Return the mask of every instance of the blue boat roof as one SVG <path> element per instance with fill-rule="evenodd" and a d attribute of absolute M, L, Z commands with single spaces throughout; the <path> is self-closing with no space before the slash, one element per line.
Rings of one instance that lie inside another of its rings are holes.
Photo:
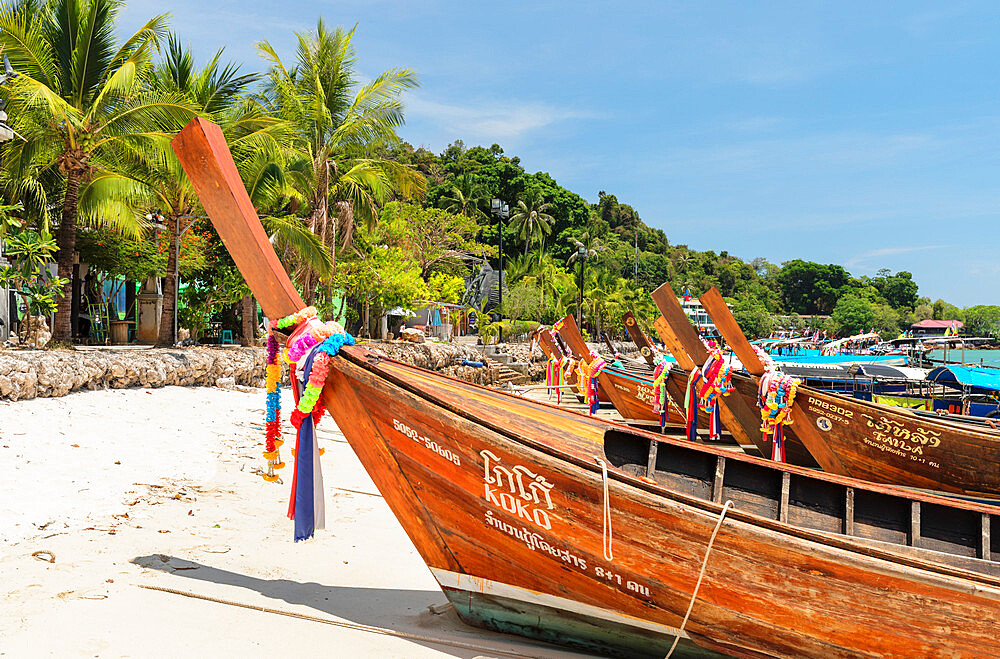
<path fill-rule="evenodd" d="M 978 389 L 992 391 L 1000 391 L 1000 369 L 994 369 L 965 366 L 940 366 L 930 371 L 926 377 L 927 380 L 955 387 L 968 386 Z"/>

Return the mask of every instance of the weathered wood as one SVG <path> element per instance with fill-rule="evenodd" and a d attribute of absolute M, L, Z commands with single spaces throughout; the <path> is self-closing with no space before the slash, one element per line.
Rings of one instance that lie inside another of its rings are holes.
<path fill-rule="evenodd" d="M 306 306 L 287 276 L 261 224 L 234 163 L 220 126 L 197 116 L 173 138 L 171 145 L 207 213 L 229 252 L 267 317 L 277 319 L 294 313 Z"/>
<path fill-rule="evenodd" d="M 656 350 L 644 332 L 639 326 L 632 311 L 627 311 L 623 316 L 623 321 L 627 333 L 630 338 L 636 345 L 645 361 L 651 366 L 655 366 L 656 362 Z"/>
<path fill-rule="evenodd" d="M 957 656 L 1000 656 L 995 620 L 1000 616 L 1000 564 L 972 559 L 983 533 L 960 537 L 933 551 L 907 545 L 897 532 L 899 505 L 917 501 L 945 510 L 947 519 L 996 518 L 997 508 L 834 476 L 659 436 L 471 384 L 377 356 L 356 345 L 331 361 L 324 402 L 463 621 L 580 647 L 602 654 L 663 657 L 686 610 L 723 505 L 709 500 L 709 473 L 701 497 L 656 484 L 662 480 L 699 486 L 698 465 L 727 463 L 719 485 L 733 476 L 726 489 L 768 498 L 768 485 L 790 478 L 789 523 L 732 508 L 718 533 L 703 584 L 686 627 L 688 640 L 710 649 L 744 657 L 937 656 L 944 650 Z M 863 490 L 866 539 L 824 531 L 811 492 Z M 636 459 L 647 461 L 649 442 L 660 442 L 653 483 L 618 467 L 634 441 Z M 609 502 L 614 526 L 614 559 L 604 559 L 605 509 Z M 264 268 L 263 255 L 251 256 L 251 267 Z M 597 458 L 611 463 L 604 480 Z M 252 223 L 246 216 L 223 221 Z"/>
<path fill-rule="evenodd" d="M 854 536 L 854 517 L 855 495 L 854 488 L 849 487 L 846 488 L 845 509 L 843 529 L 843 533 L 848 536 Z"/>
<path fill-rule="evenodd" d="M 765 368 L 751 345 L 742 332 L 719 291 L 716 287 L 713 287 L 698 299 L 711 318 L 729 346 L 741 361 L 745 369 L 752 375 L 760 376 L 764 374 Z"/>

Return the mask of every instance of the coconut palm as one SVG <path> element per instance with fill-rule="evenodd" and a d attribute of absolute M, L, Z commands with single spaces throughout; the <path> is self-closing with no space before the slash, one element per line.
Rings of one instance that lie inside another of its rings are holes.
<path fill-rule="evenodd" d="M 527 202 L 521 198 L 517 202 L 517 209 L 509 221 L 525 244 L 524 254 L 527 254 L 530 244 L 537 239 L 541 251 L 544 247 L 544 237 L 550 233 L 555 219 L 549 214 L 545 212 L 554 206 L 550 203 L 543 203 L 541 194 L 537 193 L 532 197 L 528 198 Z"/>
<path fill-rule="evenodd" d="M 376 146 L 397 138 L 395 131 L 405 121 L 400 93 L 418 85 L 415 72 L 409 69 L 392 68 L 381 73 L 368 83 L 359 87 L 355 70 L 357 58 L 352 42 L 354 31 L 340 28 L 330 31 L 321 18 L 314 33 L 297 33 L 296 67 L 288 68 L 267 41 L 258 44 L 259 53 L 272 65 L 267 75 L 265 98 L 270 110 L 293 125 L 297 137 L 287 172 L 308 212 L 308 227 L 321 238 L 335 257 L 339 233 L 344 244 L 350 243 L 356 217 L 372 225 L 377 218 L 378 208 L 394 193 L 410 196 L 424 192 L 426 181 L 415 169 L 391 160 L 369 156 Z M 298 274 L 308 301 L 314 301 L 317 274 L 312 268 L 303 267 Z"/>
<path fill-rule="evenodd" d="M 455 214 L 459 214 L 474 218 L 485 217 L 485 214 L 479 205 L 490 196 L 483 186 L 479 184 L 475 176 L 470 174 L 463 174 L 456 178 L 447 195 L 442 197 L 439 201 L 439 206 L 445 210 Z"/>
<path fill-rule="evenodd" d="M 0 6 L 0 44 L 19 75 L 9 91 L 8 111 L 16 128 L 26 139 L 9 145 L 2 165 L 10 172 L 29 172 L 28 181 L 39 181 L 58 170 L 64 189 L 58 233 L 58 275 L 68 282 L 58 305 L 52 338 L 64 342 L 71 338 L 71 281 L 78 220 L 93 224 L 108 224 L 127 234 L 138 235 L 144 222 L 138 208 L 144 194 L 126 179 L 104 178 L 103 173 L 112 172 L 148 149 L 159 138 L 183 125 L 195 113 L 189 102 L 180 95 L 151 89 L 147 82 L 152 69 L 151 58 L 166 30 L 166 14 L 154 17 L 121 44 L 116 43 L 116 18 L 123 5 L 119 0 L 15 0 Z M 94 200 L 83 208 L 79 203 L 86 194 Z"/>

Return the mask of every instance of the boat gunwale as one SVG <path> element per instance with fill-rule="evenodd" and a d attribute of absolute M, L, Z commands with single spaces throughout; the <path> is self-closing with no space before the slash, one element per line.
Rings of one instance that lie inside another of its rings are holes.
<path fill-rule="evenodd" d="M 588 471 L 599 477 L 601 469 L 593 460 L 585 460 L 579 455 L 495 425 L 468 411 L 456 409 L 427 390 L 403 380 L 398 376 L 377 369 L 378 363 L 385 362 L 494 394 L 498 394 L 586 419 L 612 430 L 621 430 L 673 445 L 730 459 L 734 458 L 779 471 L 785 471 L 809 478 L 820 476 L 822 480 L 857 489 L 879 491 L 883 494 L 934 504 L 1000 516 L 1000 507 L 906 490 L 901 491 L 894 487 L 740 454 L 709 446 L 674 439 L 604 419 L 598 419 L 559 406 L 476 384 L 370 352 L 360 346 L 369 357 L 358 356 L 357 349 L 346 348 L 340 352 L 351 364 L 447 411 L 488 429 L 492 432 Z M 826 533 L 761 516 L 738 508 L 731 508 L 726 515 L 744 523 L 828 547 L 931 573 L 940 577 L 951 577 L 979 583 L 994 588 L 1000 588 L 1000 577 L 964 569 L 946 563 L 929 561 L 863 544 L 864 538 Z M 632 487 L 653 503 L 661 496 L 718 518 L 724 505 L 651 482 L 609 465 L 608 474 L 621 485 Z M 945 556 L 954 554 L 927 549 Z"/>

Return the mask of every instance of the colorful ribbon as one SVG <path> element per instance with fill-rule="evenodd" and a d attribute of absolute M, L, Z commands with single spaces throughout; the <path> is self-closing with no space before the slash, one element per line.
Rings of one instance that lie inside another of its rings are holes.
<path fill-rule="evenodd" d="M 758 405 L 761 411 L 762 423 L 761 429 L 764 441 L 772 441 L 772 460 L 785 463 L 785 448 L 783 438 L 783 426 L 793 424 L 791 413 L 799 381 L 795 378 L 785 375 L 776 370 L 770 370 L 760 378 L 758 392 Z"/>

